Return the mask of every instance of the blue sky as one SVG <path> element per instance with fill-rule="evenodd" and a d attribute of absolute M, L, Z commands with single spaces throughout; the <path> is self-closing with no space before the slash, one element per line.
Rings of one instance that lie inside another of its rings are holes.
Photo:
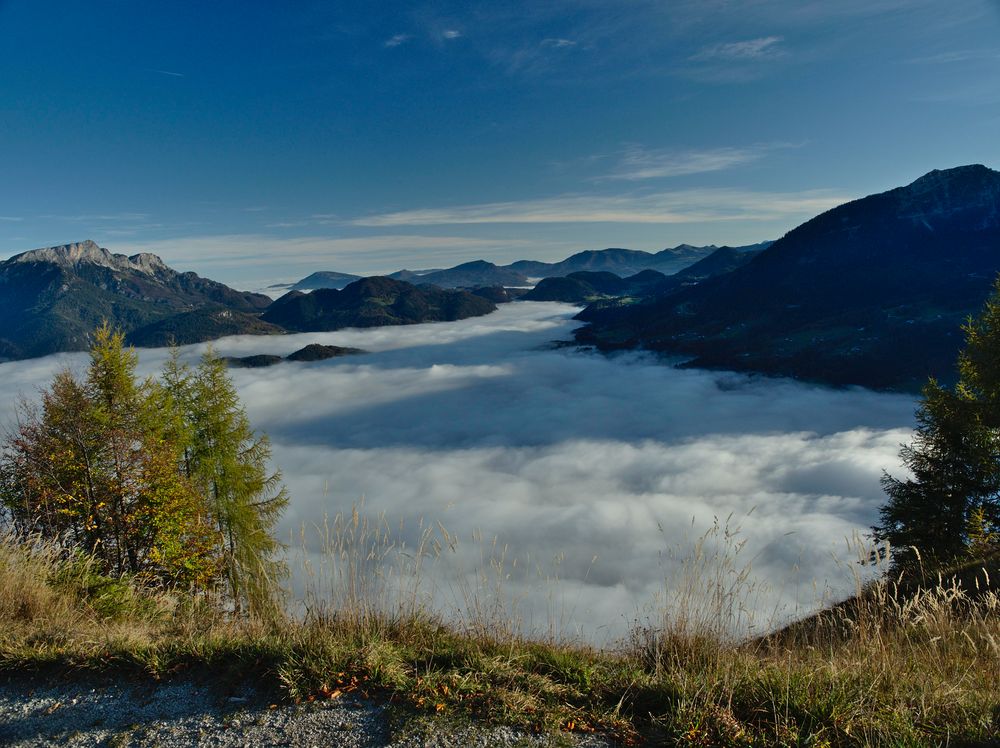
<path fill-rule="evenodd" d="M 592 0 L 425 2 L 0 2 L 0 255 L 90 237 L 114 251 L 155 251 L 174 265 L 242 286 L 294 279 L 318 268 L 365 273 L 448 265 L 467 260 L 558 259 L 581 249 L 621 246 L 651 250 L 682 243 L 749 243 L 775 237 L 837 203 L 911 181 L 928 170 L 976 162 L 1000 168 L 1000 1 L 841 0 L 837 2 Z"/>

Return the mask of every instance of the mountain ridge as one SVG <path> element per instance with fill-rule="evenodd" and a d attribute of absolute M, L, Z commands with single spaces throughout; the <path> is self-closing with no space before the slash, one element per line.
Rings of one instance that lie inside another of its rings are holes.
<path fill-rule="evenodd" d="M 465 262 L 450 268 L 439 268 L 415 271 L 404 269 L 382 276 L 419 285 L 426 284 L 436 285 L 442 288 L 472 288 L 478 286 L 530 286 L 532 280 L 551 277 L 564 277 L 576 272 L 612 272 L 621 277 L 632 276 L 647 269 L 671 275 L 709 256 L 720 248 L 715 245 L 696 246 L 689 244 L 682 244 L 653 252 L 614 247 L 597 250 L 583 250 L 554 263 L 534 260 L 518 260 L 506 265 L 499 265 L 482 259 Z M 306 290 L 316 288 L 343 288 L 339 279 L 351 275 L 332 271 L 317 271 L 289 287 L 294 290 Z M 732 248 L 736 251 L 755 251 L 769 245 L 770 241 Z M 319 285 L 327 275 L 335 280 L 326 285 Z"/>
<path fill-rule="evenodd" d="M 89 240 L 22 252 L 0 263 L 0 358 L 26 358 L 61 351 L 86 350 L 92 330 L 105 320 L 132 334 L 175 315 L 210 309 L 234 311 L 251 319 L 271 302 L 263 295 L 238 291 L 194 273 L 181 273 L 170 268 L 156 255 L 145 253 L 128 256 L 112 253 Z M 213 318 L 209 315 L 200 322 L 201 340 L 217 337 L 215 322 L 221 322 L 229 329 L 233 328 L 232 318 Z"/>
<path fill-rule="evenodd" d="M 33 263 L 38 262 L 49 263 L 67 267 L 78 267 L 81 263 L 102 266 L 117 270 L 132 270 L 152 275 L 157 271 L 170 270 L 161 258 L 151 253 L 140 253 L 133 255 L 113 254 L 90 239 L 79 242 L 30 250 L 10 257 L 6 262 L 15 263 Z"/>
<path fill-rule="evenodd" d="M 692 365 L 787 375 L 834 384 L 859 384 L 878 388 L 915 390 L 930 375 L 951 379 L 963 320 L 983 303 L 1000 268 L 1000 173 L 979 164 L 927 173 L 907 185 L 845 203 L 799 225 L 741 267 L 643 305 L 620 309 L 587 310 L 580 316 L 590 324 L 577 332 L 578 340 L 605 348 L 646 348 L 690 355 Z"/>

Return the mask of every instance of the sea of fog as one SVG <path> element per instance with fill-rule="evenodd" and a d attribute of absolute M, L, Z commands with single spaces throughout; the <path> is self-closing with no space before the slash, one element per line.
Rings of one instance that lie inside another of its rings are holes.
<path fill-rule="evenodd" d="M 898 449 L 913 425 L 914 399 L 856 389 L 836 390 L 777 379 L 673 368 L 645 354 L 609 357 L 551 343 L 570 338 L 574 306 L 523 302 L 505 305 L 487 317 L 456 322 L 271 337 L 229 337 L 212 344 L 219 355 L 287 354 L 311 342 L 364 348 L 367 354 L 311 363 L 284 363 L 265 369 L 231 370 L 254 426 L 268 433 L 292 500 L 280 526 L 289 550 L 296 594 L 336 595 L 337 568 L 319 549 L 317 526 L 357 507 L 360 518 L 381 516 L 389 537 L 380 541 L 381 570 L 366 545 L 361 573 L 371 575 L 392 605 L 396 589 L 461 621 L 486 618 L 497 610 L 534 633 L 558 632 L 603 643 L 621 637 L 635 621 L 653 621 L 656 608 L 697 571 L 696 591 L 709 595 L 714 578 L 728 586 L 748 564 L 753 592 L 739 603 L 756 614 L 756 631 L 852 591 L 859 572 L 857 539 L 877 518 L 882 470 L 899 471 Z M 0 364 L 0 394 L 9 426 L 18 394 L 31 398 L 59 367 L 85 368 L 84 353 Z M 734 561 L 714 562 L 711 551 L 727 544 L 721 532 L 709 536 L 704 559 L 691 565 L 698 539 L 717 522 L 740 531 L 727 546 L 744 544 Z M 163 349 L 141 349 L 141 373 L 156 373 L 167 355 Z M 183 357 L 195 362 L 205 346 L 188 346 Z M 419 584 L 405 570 L 420 563 Z"/>

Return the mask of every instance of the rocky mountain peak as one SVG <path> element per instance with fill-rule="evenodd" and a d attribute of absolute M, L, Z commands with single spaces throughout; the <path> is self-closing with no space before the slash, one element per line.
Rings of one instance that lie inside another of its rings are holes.
<path fill-rule="evenodd" d="M 144 252 L 132 255 L 127 258 L 131 266 L 135 269 L 148 274 L 152 274 L 157 271 L 164 270 L 169 268 L 159 256 L 152 253 Z M 121 255 L 116 256 L 121 258 Z"/>
<path fill-rule="evenodd" d="M 130 257 L 120 254 L 113 254 L 90 239 L 85 241 L 31 250 L 12 257 L 8 262 L 17 263 L 47 263 L 70 269 L 83 265 L 95 265 L 119 271 L 133 271 L 151 275 L 160 270 L 168 269 L 166 265 L 157 255 L 149 253 L 140 253 Z"/>

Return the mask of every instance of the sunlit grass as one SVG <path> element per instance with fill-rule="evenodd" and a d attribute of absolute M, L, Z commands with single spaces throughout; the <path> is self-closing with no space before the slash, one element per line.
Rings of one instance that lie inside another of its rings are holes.
<path fill-rule="evenodd" d="M 324 546 L 314 559 L 302 613 L 277 624 L 232 619 L 211 600 L 144 591 L 130 580 L 102 578 L 85 558 L 69 559 L 53 544 L 6 536 L 0 546 L 0 665 L 4 670 L 46 669 L 121 670 L 160 677 L 200 669 L 224 679 L 253 678 L 296 700 L 330 699 L 353 693 L 390 700 L 412 719 L 474 719 L 546 731 L 600 732 L 622 740 L 698 746 L 987 744 L 1000 730 L 1000 598 L 989 586 L 988 573 L 965 570 L 960 583 L 949 577 L 913 586 L 887 579 L 862 586 L 853 600 L 763 638 L 749 640 L 732 635 L 745 623 L 755 592 L 737 533 L 721 524 L 694 543 L 678 577 L 668 580 L 657 614 L 617 646 L 601 649 L 553 637 L 535 641 L 522 633 L 503 585 L 512 564 L 501 545 L 484 542 L 484 566 L 458 594 L 467 618 L 449 619 L 433 611 L 424 571 L 456 541 L 439 525 L 419 529 L 414 547 L 402 543 L 389 520 L 353 511 L 319 527 Z"/>

